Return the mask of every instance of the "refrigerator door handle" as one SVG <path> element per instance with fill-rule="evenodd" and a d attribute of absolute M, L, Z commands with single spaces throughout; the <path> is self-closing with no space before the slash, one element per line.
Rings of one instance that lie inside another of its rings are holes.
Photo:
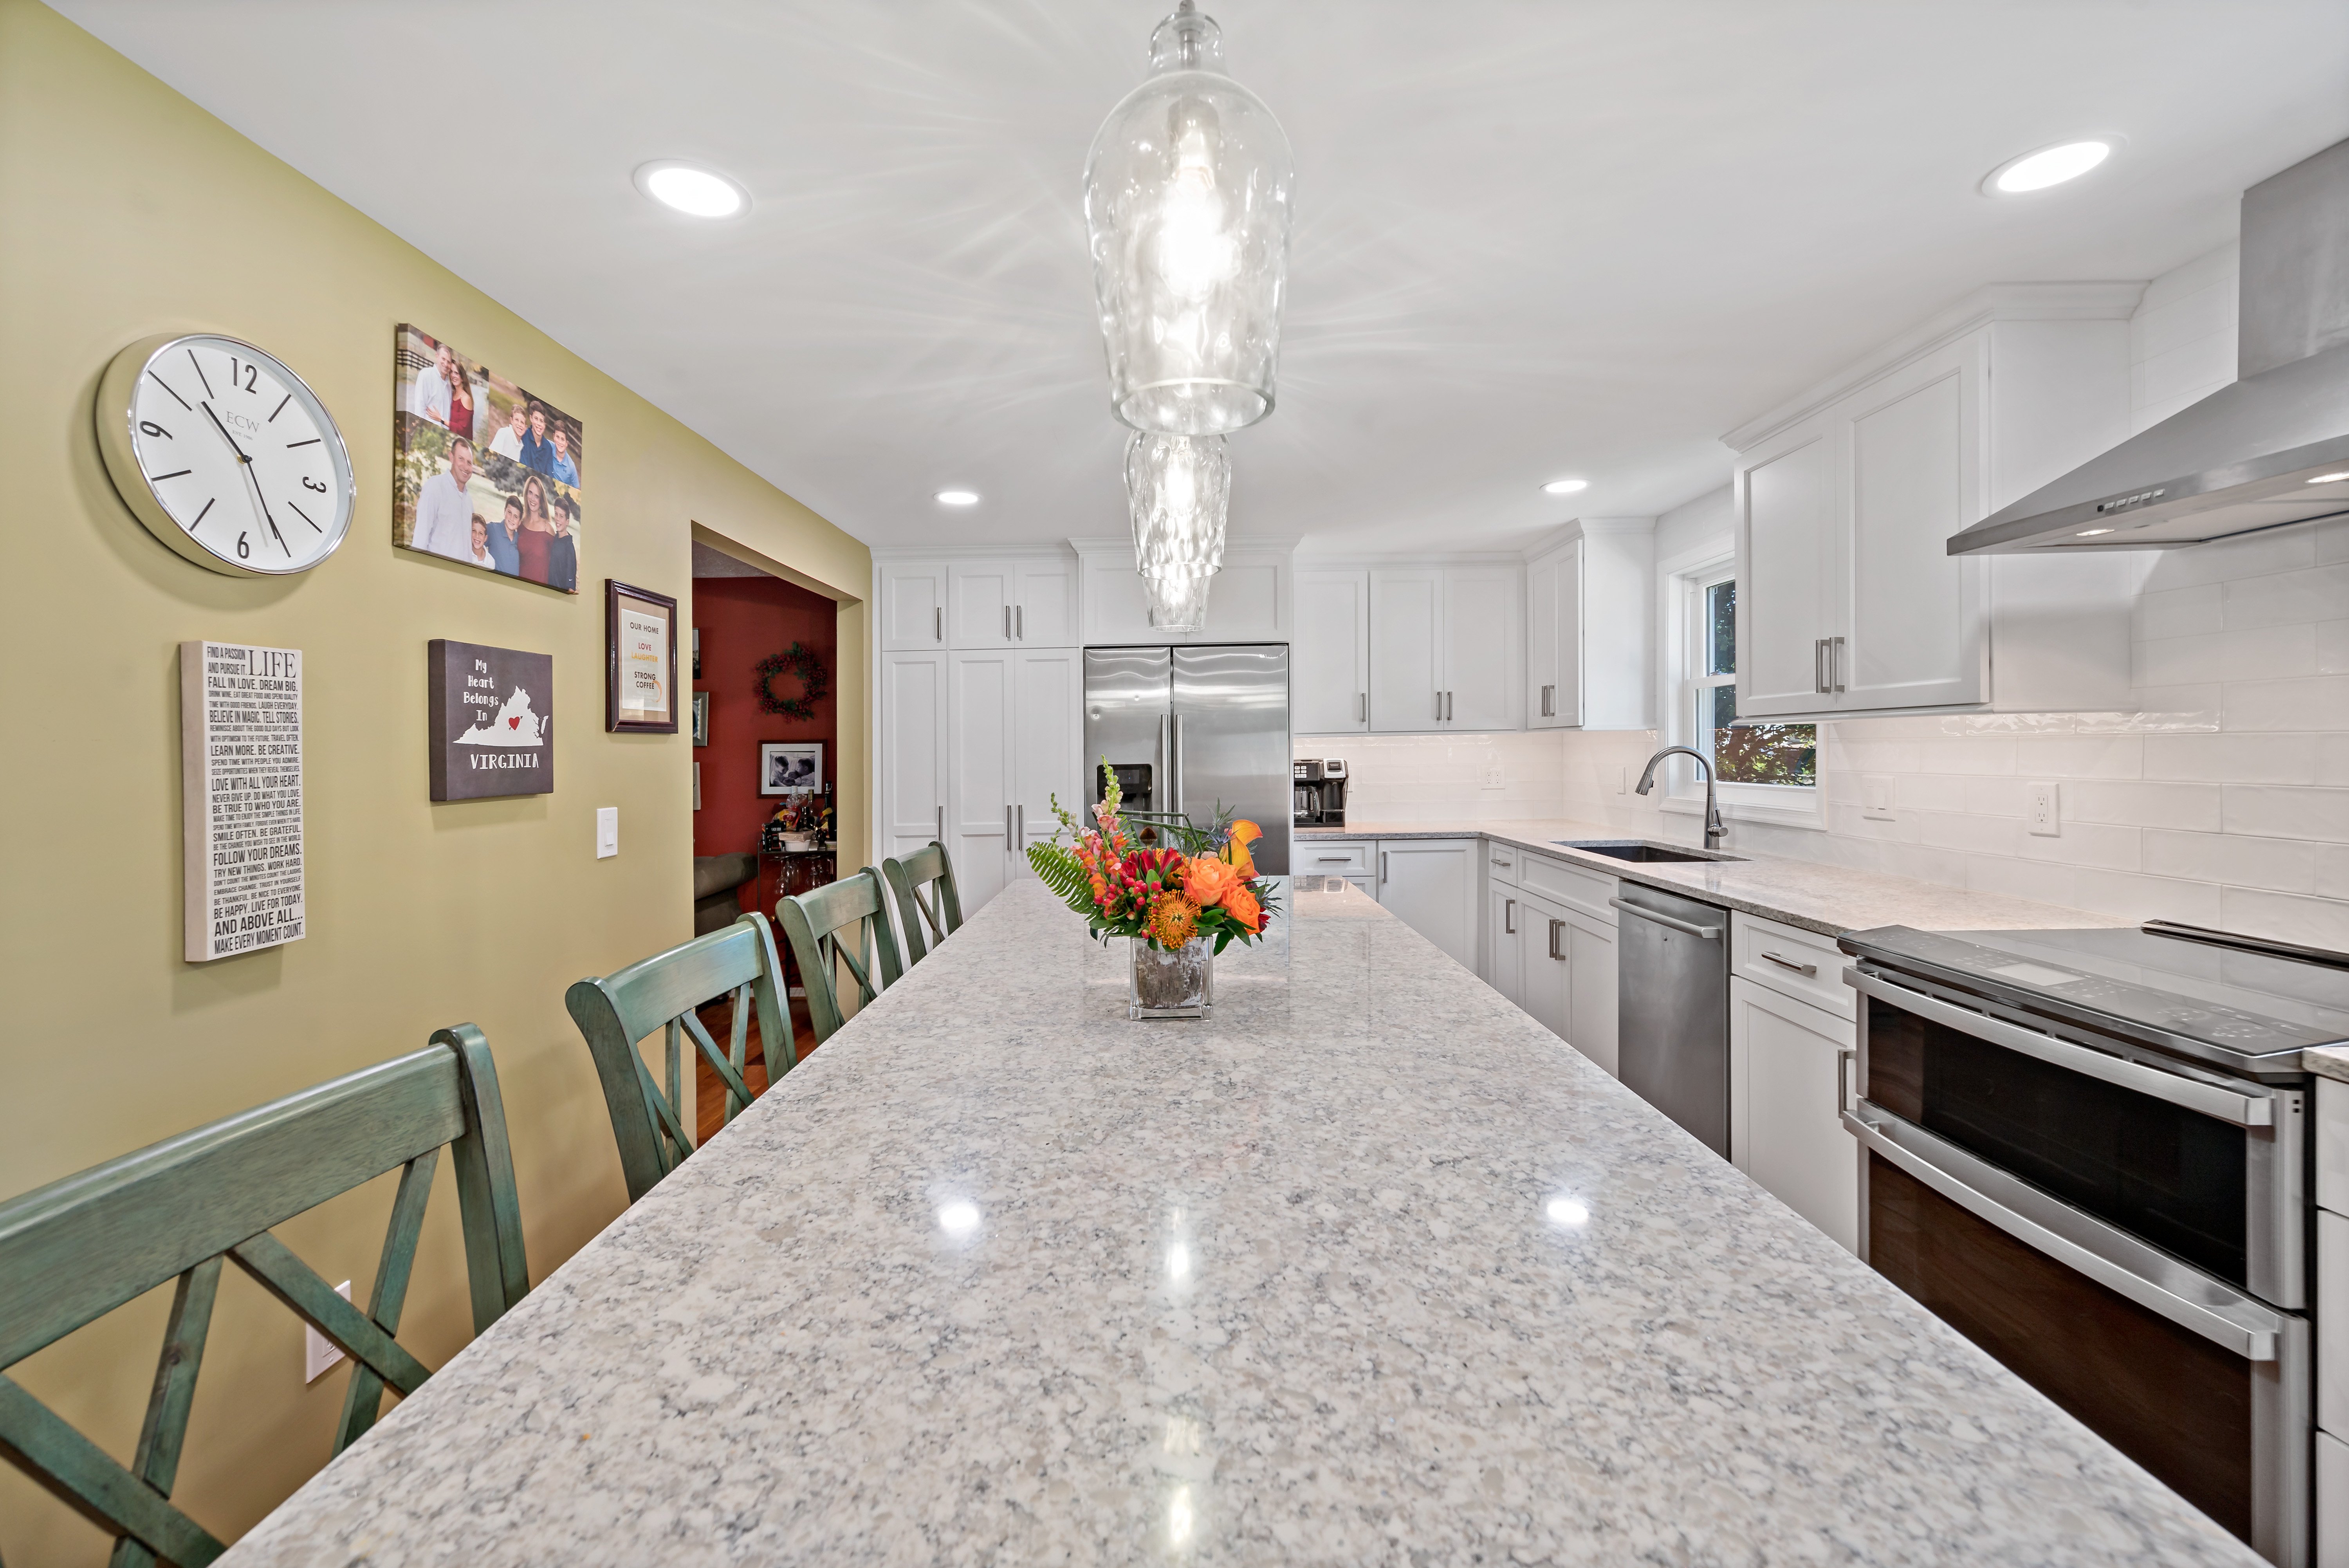
<path fill-rule="evenodd" d="M 1169 721 L 1171 747 L 1169 756 L 1169 810 L 1180 815 L 1185 811 L 1182 764 L 1182 717 L 1179 712 L 1171 714 Z"/>

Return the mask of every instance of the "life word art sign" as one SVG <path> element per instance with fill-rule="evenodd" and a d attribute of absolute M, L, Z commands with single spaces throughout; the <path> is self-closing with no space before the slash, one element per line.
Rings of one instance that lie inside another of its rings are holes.
<path fill-rule="evenodd" d="M 206 961 L 300 940 L 305 933 L 301 652 L 197 639 L 180 644 L 182 763 L 185 958 L 191 962 Z"/>
<path fill-rule="evenodd" d="M 552 656 L 445 639 L 429 642 L 430 799 L 440 802 L 552 793 L 553 788 Z"/>

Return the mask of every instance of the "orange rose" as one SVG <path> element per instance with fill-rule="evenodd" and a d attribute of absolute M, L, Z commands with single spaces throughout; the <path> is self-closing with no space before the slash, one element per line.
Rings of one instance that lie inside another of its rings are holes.
<path fill-rule="evenodd" d="M 1184 893 L 1203 909 L 1222 903 L 1229 890 L 1239 882 L 1241 877 L 1234 867 L 1221 860 L 1206 857 L 1189 859 L 1185 864 L 1183 886 Z"/>
<path fill-rule="evenodd" d="M 1260 904 L 1256 897 L 1244 882 L 1237 882 L 1221 900 L 1223 909 L 1240 926 L 1252 933 L 1260 933 L 1264 922 Z"/>

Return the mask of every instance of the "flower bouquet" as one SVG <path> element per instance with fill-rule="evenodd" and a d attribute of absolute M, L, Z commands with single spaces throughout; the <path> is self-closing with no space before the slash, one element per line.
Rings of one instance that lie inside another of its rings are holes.
<path fill-rule="evenodd" d="M 1030 846 L 1028 857 L 1041 882 L 1088 920 L 1090 929 L 1105 942 L 1113 936 L 1129 938 L 1133 966 L 1129 1017 L 1203 1017 L 1212 1002 L 1212 959 L 1231 942 L 1260 940 L 1272 911 L 1273 888 L 1256 874 L 1248 846 L 1263 835 L 1257 824 L 1222 813 L 1211 827 L 1200 828 L 1177 813 L 1124 813 L 1114 769 L 1103 759 L 1104 796 L 1093 812 L 1096 826 L 1088 829 L 1053 797 L 1052 805 L 1061 826 L 1049 842 Z M 1129 823 L 1145 826 L 1163 846 L 1138 846 Z"/>

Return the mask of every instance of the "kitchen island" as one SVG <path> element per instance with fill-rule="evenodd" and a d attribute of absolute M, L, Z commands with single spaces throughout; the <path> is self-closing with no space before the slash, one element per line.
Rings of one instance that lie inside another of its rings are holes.
<path fill-rule="evenodd" d="M 1301 891 L 1268 948 L 1221 960 L 1214 1017 L 1193 1024 L 1124 1022 L 1124 947 L 1102 948 L 1035 883 L 1015 884 L 237 1545 L 227 1563 L 2256 1563 L 2240 1545 L 1364 897 L 1347 889 Z"/>

